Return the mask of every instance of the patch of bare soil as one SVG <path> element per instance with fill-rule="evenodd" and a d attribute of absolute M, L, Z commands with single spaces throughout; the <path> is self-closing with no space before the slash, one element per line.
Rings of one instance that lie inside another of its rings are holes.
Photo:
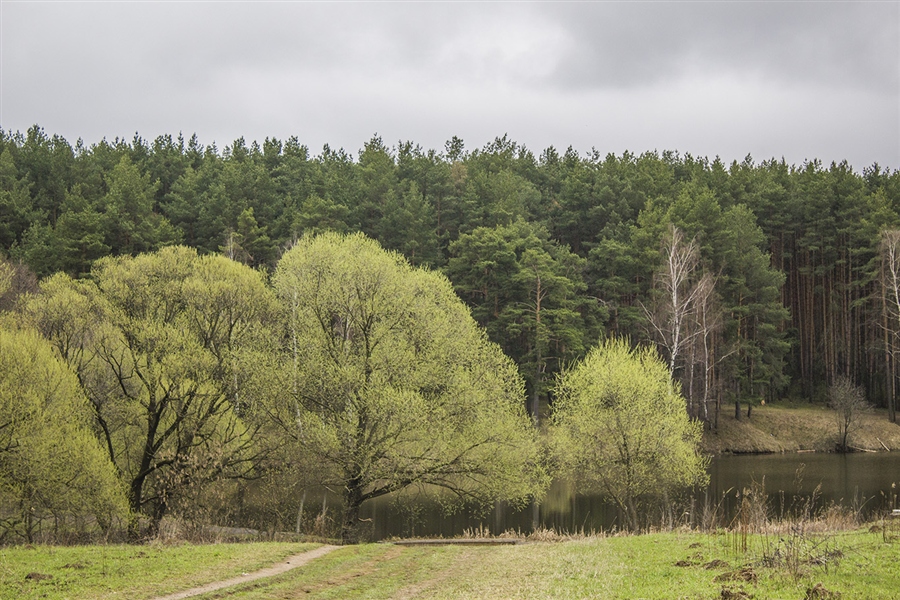
<path fill-rule="evenodd" d="M 180 600 L 234 586 L 283 573 L 303 565 L 330 552 L 339 548 L 339 546 L 325 545 L 313 550 L 292 556 L 271 567 L 230 579 L 211 583 L 184 591 L 156 598 L 153 600 Z"/>
<path fill-rule="evenodd" d="M 816 585 L 808 589 L 807 587 L 805 599 L 808 600 L 829 600 L 841 598 L 841 593 L 826 589 L 821 583 L 817 583 Z"/>
<path fill-rule="evenodd" d="M 718 559 L 716 559 L 711 561 L 704 564 L 703 567 L 708 570 L 723 568 L 728 568 L 730 565 L 725 561 Z"/>
<path fill-rule="evenodd" d="M 741 569 L 734 571 L 722 573 L 713 579 L 714 582 L 741 581 L 757 584 L 758 576 L 752 567 L 742 567 Z"/>
<path fill-rule="evenodd" d="M 719 598 L 722 600 L 749 600 L 753 597 L 745 591 L 742 587 L 724 586 L 721 590 Z"/>

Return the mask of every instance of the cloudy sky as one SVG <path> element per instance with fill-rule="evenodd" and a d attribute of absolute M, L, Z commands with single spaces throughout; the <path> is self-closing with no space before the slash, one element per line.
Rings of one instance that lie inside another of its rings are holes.
<path fill-rule="evenodd" d="M 873 163 L 900 169 L 900 2 L 637 2 L 178 2 L 49 2 L 1 0 L 0 5 L 0 128 L 14 132 L 38 123 L 45 131 L 90 144 L 105 138 L 196 133 L 203 144 L 216 143 L 221 150 L 241 135 L 249 141 L 296 136 L 316 154 L 325 142 L 354 153 L 377 132 L 389 145 L 405 139 L 438 150 L 455 134 L 475 149 L 504 133 L 537 152 L 549 146 L 607 153 L 669 149 L 729 161 L 751 154 L 756 161 L 774 157 L 798 164 L 808 159 L 847 160 L 858 170 Z"/>

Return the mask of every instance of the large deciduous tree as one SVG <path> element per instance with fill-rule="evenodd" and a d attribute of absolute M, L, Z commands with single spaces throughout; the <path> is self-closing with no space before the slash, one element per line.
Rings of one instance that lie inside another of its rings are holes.
<path fill-rule="evenodd" d="M 93 406 L 96 429 L 127 487 L 132 512 L 149 516 L 152 533 L 183 488 L 221 477 L 245 475 L 252 465 L 254 430 L 242 418 L 252 400 L 242 395 L 243 374 L 238 371 L 237 350 L 267 338 L 262 331 L 275 308 L 274 298 L 256 271 L 220 256 L 198 256 L 196 251 L 182 247 L 170 247 L 153 254 L 98 260 L 87 280 L 77 281 L 61 273 L 46 280 L 28 309 L 36 324 L 75 370 Z M 137 535 L 137 522 L 132 522 L 132 534 Z"/>
<path fill-rule="evenodd" d="M 464 502 L 486 503 L 501 499 L 521 501 L 540 490 L 544 482 L 538 466 L 538 444 L 524 408 L 522 382 L 513 363 L 479 329 L 445 277 L 435 272 L 413 268 L 400 255 L 383 250 L 377 243 L 360 234 L 346 236 L 330 233 L 304 238 L 282 257 L 273 279 L 288 316 L 280 377 L 269 377 L 278 384 L 270 414 L 302 451 L 312 453 L 321 467 L 321 482 L 342 490 L 344 505 L 341 539 L 352 543 L 360 538 L 358 513 L 364 501 L 413 486 L 434 485 L 452 492 L 451 497 Z"/>
<path fill-rule="evenodd" d="M 684 401 L 680 396 L 665 363 L 660 360 L 655 350 L 647 347 L 633 348 L 625 341 L 613 338 L 592 349 L 582 362 L 560 375 L 552 420 L 551 437 L 554 452 L 564 471 L 588 488 L 597 490 L 609 497 L 620 509 L 629 528 L 640 528 L 640 507 L 644 501 L 706 481 L 705 460 L 698 451 L 702 425 L 689 419 L 684 410 Z"/>

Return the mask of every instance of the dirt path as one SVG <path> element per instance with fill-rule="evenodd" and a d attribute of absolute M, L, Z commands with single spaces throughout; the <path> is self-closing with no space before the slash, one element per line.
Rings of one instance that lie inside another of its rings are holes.
<path fill-rule="evenodd" d="M 453 561 L 428 579 L 402 588 L 395 593 L 394 600 L 414 600 L 425 596 L 426 592 L 435 588 L 449 578 L 458 576 L 460 573 L 470 569 L 474 558 L 476 555 L 472 550 L 466 549 L 459 554 Z"/>
<path fill-rule="evenodd" d="M 230 579 L 211 583 L 184 591 L 156 598 L 152 600 L 180 600 L 229 587 L 280 574 L 292 569 L 302 566 L 312 560 L 339 548 L 341 546 L 325 545 L 316 549 L 289 557 L 271 567 Z"/>

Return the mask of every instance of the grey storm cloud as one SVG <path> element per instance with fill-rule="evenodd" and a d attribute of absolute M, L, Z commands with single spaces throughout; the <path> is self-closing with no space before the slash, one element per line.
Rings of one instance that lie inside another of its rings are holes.
<path fill-rule="evenodd" d="M 834 87 L 857 86 L 896 94 L 900 83 L 898 60 L 900 56 L 900 7 L 895 3 L 721 2 L 670 3 L 642 2 L 581 5 L 565 5 L 551 8 L 552 16 L 563 22 L 574 43 L 559 71 L 560 79 L 573 86 L 600 86 L 647 85 L 656 81 L 678 79 L 694 70 L 762 76 L 778 84 L 815 84 Z"/>
<path fill-rule="evenodd" d="M 0 127 L 23 130 L 36 122 L 50 132 L 94 142 L 103 137 L 197 132 L 202 142 L 223 145 L 242 135 L 248 140 L 295 135 L 314 148 L 326 143 L 355 151 L 376 131 L 388 140 L 407 139 L 438 149 L 454 134 L 477 146 L 505 133 L 537 150 L 552 145 L 615 152 L 672 149 L 728 158 L 785 156 L 789 161 L 849 159 L 859 168 L 874 161 L 900 167 L 900 4 L 893 2 L 409 2 L 3 2 L 0 6 Z"/>

